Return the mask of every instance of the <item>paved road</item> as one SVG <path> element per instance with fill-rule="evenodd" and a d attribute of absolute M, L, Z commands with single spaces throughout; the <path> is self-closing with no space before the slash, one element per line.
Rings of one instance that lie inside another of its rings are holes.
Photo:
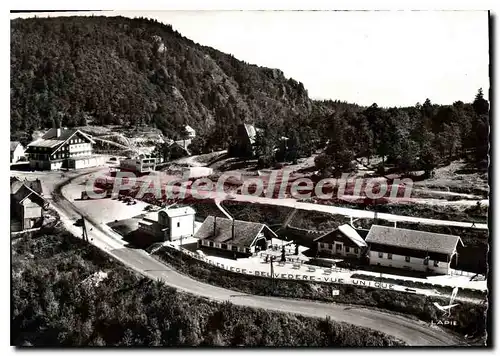
<path fill-rule="evenodd" d="M 410 345 L 440 346 L 461 344 L 462 342 L 443 330 L 431 327 L 426 323 L 405 317 L 371 309 L 311 301 L 295 300 L 271 297 L 249 295 L 221 288 L 200 282 L 194 280 L 171 269 L 166 265 L 158 261 L 142 250 L 125 247 L 121 237 L 104 224 L 98 224 L 89 216 L 87 222 L 87 228 L 92 243 L 134 270 L 148 277 L 161 280 L 171 286 L 189 293 L 220 301 L 229 301 L 238 305 L 263 308 L 276 311 L 289 312 L 315 317 L 322 317 L 329 316 L 334 320 L 374 329 L 393 336 L 404 341 Z M 61 216 L 62 221 L 68 230 L 77 236 L 81 236 L 81 229 L 73 225 L 76 219 L 80 217 L 80 213 L 73 204 L 64 197 L 64 186 L 71 181 L 67 181 L 54 189 L 52 193 L 52 204 Z M 73 184 L 85 179 L 85 174 L 73 179 Z"/>

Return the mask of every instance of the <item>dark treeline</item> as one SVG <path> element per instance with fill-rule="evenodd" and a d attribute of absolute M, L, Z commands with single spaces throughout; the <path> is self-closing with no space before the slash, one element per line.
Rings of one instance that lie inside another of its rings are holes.
<path fill-rule="evenodd" d="M 256 137 L 256 150 L 261 164 L 269 166 L 278 160 L 294 161 L 319 149 L 326 149 L 316 160 L 316 167 L 323 172 L 336 173 L 349 170 L 354 157 L 382 157 L 382 167 L 392 163 L 399 171 L 423 170 L 430 173 L 434 167 L 467 154 L 472 164 L 487 166 L 489 105 L 480 89 L 470 103 L 456 102 L 451 105 L 435 105 L 429 99 L 412 107 L 396 108 L 382 108 L 374 104 L 368 107 L 336 101 L 312 101 L 303 84 L 291 78 L 287 79 L 280 70 L 251 65 L 209 47 L 202 46 L 180 35 L 169 26 L 153 20 L 116 17 L 58 17 L 46 18 L 18 19 L 11 21 L 11 137 L 26 142 L 33 130 L 61 125 L 70 127 L 92 123 L 98 125 L 117 124 L 126 127 L 149 126 L 159 128 L 169 138 L 183 138 L 183 124 L 188 124 L 197 130 L 198 136 L 192 143 L 192 150 L 197 154 L 230 147 L 234 142 L 237 125 L 244 122 L 254 124 L 263 129 Z M 288 137 L 286 144 L 275 154 L 282 136 Z"/>
<path fill-rule="evenodd" d="M 13 241 L 11 336 L 11 344 L 19 346 L 183 346 L 396 346 L 403 343 L 377 331 L 337 322 L 327 319 L 317 319 L 237 306 L 230 303 L 218 303 L 179 292 L 161 283 L 137 276 L 96 248 L 62 231 L 53 231 L 22 237 Z M 107 272 L 107 277 L 99 283 L 91 278 L 99 271 Z"/>

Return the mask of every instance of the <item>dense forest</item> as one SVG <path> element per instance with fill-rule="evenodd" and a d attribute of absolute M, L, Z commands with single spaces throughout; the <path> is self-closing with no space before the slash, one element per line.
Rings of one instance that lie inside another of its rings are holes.
<path fill-rule="evenodd" d="M 425 170 L 428 174 L 437 166 L 460 157 L 468 158 L 472 164 L 483 168 L 488 166 L 489 106 L 480 88 L 469 104 L 459 101 L 449 105 L 437 105 L 426 99 L 412 107 L 381 108 L 375 103 L 368 107 L 337 101 L 311 101 L 303 84 L 291 78 L 287 79 L 280 70 L 260 67 L 240 61 L 233 56 L 193 42 L 167 26 L 154 20 L 117 17 L 57 17 L 47 18 L 18 19 L 11 21 L 11 138 L 27 141 L 32 130 L 58 125 L 71 126 L 93 123 L 97 125 L 118 124 L 126 127 L 157 126 L 169 138 L 182 138 L 184 124 L 188 124 L 197 130 L 198 136 L 192 143 L 192 152 L 201 153 L 232 147 L 238 123 L 251 123 L 263 129 L 256 137 L 256 152 L 262 165 L 268 166 L 277 161 L 294 161 L 320 149 L 324 152 L 316 158 L 316 167 L 325 174 L 337 174 L 351 169 L 351 162 L 358 157 L 382 157 L 381 170 L 389 163 L 400 171 Z M 285 147 L 276 154 L 274 150 L 283 136 L 288 138 Z"/>
<path fill-rule="evenodd" d="M 19 346 L 172 346 L 340 346 L 397 346 L 403 343 L 377 331 L 337 322 L 329 319 L 318 319 L 238 306 L 228 303 L 219 303 L 180 292 L 161 283 L 136 275 L 95 247 L 61 230 L 48 230 L 14 239 L 12 243 L 12 283 L 11 344 Z"/>

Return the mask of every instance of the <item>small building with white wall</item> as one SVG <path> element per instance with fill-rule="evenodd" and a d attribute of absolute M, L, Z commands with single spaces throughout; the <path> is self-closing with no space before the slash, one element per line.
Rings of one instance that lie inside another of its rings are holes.
<path fill-rule="evenodd" d="M 25 157 L 24 150 L 24 148 L 20 142 L 16 141 L 11 141 L 10 144 L 10 163 L 13 164 L 19 162 L 21 158 Z"/>
<path fill-rule="evenodd" d="M 196 137 L 196 132 L 191 126 L 187 125 L 185 126 L 185 130 L 188 134 L 188 138 L 192 139 L 192 138 Z"/>
<path fill-rule="evenodd" d="M 343 224 L 336 229 L 319 237 L 314 240 L 317 244 L 318 252 L 333 255 L 345 257 L 352 257 L 359 258 L 364 255 L 367 249 L 367 244 L 361 236 L 358 231 L 348 224 Z"/>
<path fill-rule="evenodd" d="M 437 274 L 448 274 L 452 260 L 457 254 L 457 247 L 458 243 L 463 244 L 459 236 L 442 234 L 392 227 L 373 225 L 370 230 L 365 240 L 369 247 L 369 253 L 370 265 L 384 266 L 410 270 L 421 271 Z"/>
<path fill-rule="evenodd" d="M 139 230 L 155 237 L 163 239 L 165 241 L 173 241 L 193 236 L 195 229 L 195 210 L 190 207 L 181 207 L 179 208 L 166 208 L 155 212 L 151 212 L 145 215 L 139 223 Z"/>

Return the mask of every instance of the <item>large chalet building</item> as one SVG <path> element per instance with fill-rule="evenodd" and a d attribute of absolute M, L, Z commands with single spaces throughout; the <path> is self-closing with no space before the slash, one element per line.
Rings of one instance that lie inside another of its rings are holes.
<path fill-rule="evenodd" d="M 70 169 L 75 169 L 91 167 L 98 165 L 98 158 L 92 155 L 92 146 L 95 142 L 90 137 L 79 130 L 75 129 L 59 128 L 52 128 L 40 138 L 28 145 L 26 152 L 29 156 L 30 167 L 34 169 L 45 170 L 54 170 L 63 168 Z"/>

